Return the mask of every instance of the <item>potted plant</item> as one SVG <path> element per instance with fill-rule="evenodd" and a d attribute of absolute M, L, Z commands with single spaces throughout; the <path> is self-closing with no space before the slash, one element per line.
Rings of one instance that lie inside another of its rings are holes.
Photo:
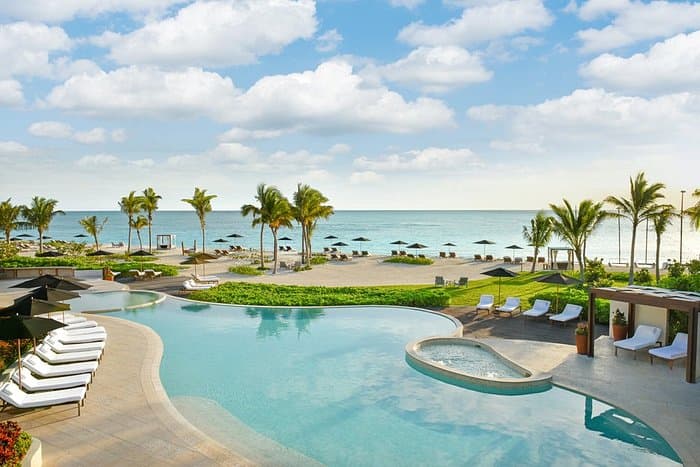
<path fill-rule="evenodd" d="M 587 355 L 588 351 L 588 327 L 586 323 L 579 323 L 575 331 L 575 336 L 577 351 L 578 354 L 583 355 Z"/>
<path fill-rule="evenodd" d="M 628 331 L 628 325 L 627 320 L 624 314 L 618 309 L 614 312 L 613 321 L 613 337 L 614 341 L 618 341 L 626 338 Z"/>

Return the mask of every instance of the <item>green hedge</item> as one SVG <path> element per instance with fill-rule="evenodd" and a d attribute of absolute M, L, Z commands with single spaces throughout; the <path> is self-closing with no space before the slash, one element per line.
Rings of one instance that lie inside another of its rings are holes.
<path fill-rule="evenodd" d="M 411 264 L 414 265 L 430 265 L 434 263 L 433 259 L 428 258 L 424 258 L 414 257 L 413 258 L 406 256 L 394 256 L 384 260 L 384 262 L 389 263 Z"/>
<path fill-rule="evenodd" d="M 161 272 L 163 276 L 177 276 L 179 269 L 177 266 L 173 266 L 149 262 L 131 260 L 127 262 L 119 262 L 99 260 L 91 257 L 68 257 L 42 258 L 17 256 L 6 260 L 0 261 L 0 267 L 12 268 L 19 267 L 47 267 L 58 266 L 73 267 L 79 270 L 89 270 L 100 269 L 108 265 L 113 271 L 123 273 L 127 272 L 132 269 L 151 269 Z"/>
<path fill-rule="evenodd" d="M 212 302 L 247 305 L 274 306 L 320 306 L 343 305 L 391 305 L 425 307 L 443 307 L 449 304 L 450 295 L 441 289 L 428 288 L 411 290 L 403 288 L 381 287 L 308 287 L 265 284 L 251 284 L 239 282 L 229 282 L 208 290 L 194 292 L 190 295 L 192 299 Z"/>
<path fill-rule="evenodd" d="M 568 302 L 569 303 L 582 306 L 583 309 L 582 316 L 586 316 L 586 311 L 588 307 L 588 294 L 586 290 L 579 288 L 572 287 L 559 289 L 558 307 L 555 311 L 555 306 L 557 302 L 556 298 L 557 294 L 556 291 L 546 291 L 537 293 L 530 297 L 531 304 L 534 300 L 539 299 L 547 300 L 551 302 L 551 311 L 561 312 Z M 595 316 L 596 322 L 604 324 L 609 323 L 610 304 L 608 300 L 596 299 L 596 309 Z"/>
<path fill-rule="evenodd" d="M 155 263 L 133 262 L 115 263 L 104 263 L 108 265 L 112 271 L 119 272 L 123 274 L 127 273 L 129 270 L 138 269 L 140 270 L 149 269 L 162 272 L 162 276 L 177 276 L 179 272 L 180 268 L 176 266 L 167 265 Z M 102 267 L 102 265 L 98 265 L 97 267 Z"/>
<path fill-rule="evenodd" d="M 252 266 L 243 265 L 241 266 L 233 266 L 228 269 L 229 272 L 242 275 L 247 275 L 254 276 L 263 275 L 264 271 Z"/>

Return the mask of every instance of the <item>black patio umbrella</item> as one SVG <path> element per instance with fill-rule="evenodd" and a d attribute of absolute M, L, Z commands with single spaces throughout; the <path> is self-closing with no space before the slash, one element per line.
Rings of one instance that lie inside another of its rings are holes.
<path fill-rule="evenodd" d="M 60 311 L 64 311 L 71 308 L 68 304 L 51 301 L 42 299 L 34 298 L 34 292 L 19 297 L 14 300 L 13 304 L 0 310 L 0 316 L 11 316 L 15 315 L 26 316 L 32 316 Z"/>
<path fill-rule="evenodd" d="M 26 233 L 22 233 L 24 234 L 17 235 L 17 237 L 26 238 L 32 238 L 33 236 L 29 234 Z"/>
<path fill-rule="evenodd" d="M 407 242 L 405 242 L 401 240 L 397 240 L 397 241 L 392 242 L 389 244 L 396 245 L 407 245 Z"/>
<path fill-rule="evenodd" d="M 239 234 L 235 233 L 232 234 L 228 235 L 227 234 L 227 238 L 243 238 L 243 236 Z"/>
<path fill-rule="evenodd" d="M 96 257 L 99 256 L 109 256 L 114 254 L 114 253 L 100 249 L 86 254 L 86 256 Z"/>
<path fill-rule="evenodd" d="M 280 241 L 291 241 L 293 240 L 289 237 L 285 236 L 278 239 Z"/>
<path fill-rule="evenodd" d="M 427 246 L 419 243 L 414 243 L 409 245 L 405 248 L 415 250 L 415 251 L 417 255 L 417 250 L 427 248 Z"/>
<path fill-rule="evenodd" d="M 37 253 L 36 252 L 35 257 L 57 257 L 64 256 L 64 254 L 57 251 L 47 251 L 42 253 Z"/>
<path fill-rule="evenodd" d="M 566 276 L 560 273 L 556 272 L 548 275 L 537 278 L 536 281 L 539 282 L 556 285 L 555 306 L 554 310 L 558 312 L 558 305 L 559 287 L 563 285 L 566 286 L 575 285 L 581 282 L 577 279 Z"/>
<path fill-rule="evenodd" d="M 4 340 L 9 341 L 16 340 L 17 345 L 19 385 L 21 388 L 21 371 L 22 367 L 21 362 L 21 339 L 33 339 L 42 338 L 47 335 L 50 331 L 63 327 L 64 324 L 52 319 L 35 317 L 27 317 L 16 315 L 0 318 L 0 340 Z"/>
<path fill-rule="evenodd" d="M 92 285 L 75 279 L 70 277 L 57 276 L 48 274 L 45 274 L 12 286 L 14 288 L 35 288 L 43 286 L 47 286 L 54 289 L 67 290 L 84 290 L 92 287 Z"/>
<path fill-rule="evenodd" d="M 41 238 L 44 240 L 52 239 L 52 237 L 48 236 L 42 236 Z"/>
<path fill-rule="evenodd" d="M 226 243 L 229 241 L 223 238 L 219 238 L 215 240 L 213 240 L 213 242 L 218 243 Z"/>
<path fill-rule="evenodd" d="M 130 256 L 135 257 L 150 257 L 154 256 L 153 254 L 148 252 L 149 251 L 141 250 L 137 250 L 137 251 L 130 254 Z"/>
<path fill-rule="evenodd" d="M 326 240 L 338 239 L 339 238 L 333 235 L 329 235 L 323 238 Z"/>
<path fill-rule="evenodd" d="M 18 237 L 12 237 L 11 236 L 10 241 L 21 241 L 22 239 Z"/>
<path fill-rule="evenodd" d="M 484 251 L 483 253 L 485 257 L 486 245 L 492 245 L 496 243 L 494 242 L 489 240 L 483 239 L 485 240 L 482 240 L 474 242 L 474 244 L 479 244 L 484 246 Z"/>
<path fill-rule="evenodd" d="M 447 246 L 449 251 L 450 250 L 452 249 L 450 248 L 457 246 L 457 245 L 451 242 L 446 242 L 448 243 L 444 243 L 443 246 Z"/>
<path fill-rule="evenodd" d="M 348 246 L 349 245 L 341 241 L 340 242 L 336 242 L 331 245 L 331 246 L 338 247 Z"/>
<path fill-rule="evenodd" d="M 33 298 L 42 300 L 53 301 L 58 301 L 69 300 L 80 297 L 80 294 L 71 291 L 54 289 L 44 285 L 34 290 L 29 293 Z"/>
<path fill-rule="evenodd" d="M 501 280 L 504 276 L 508 278 L 517 276 L 517 273 L 505 268 L 500 267 L 494 268 L 480 273 L 492 277 L 498 277 L 498 303 L 500 303 L 501 285 Z"/>
<path fill-rule="evenodd" d="M 505 247 L 505 249 L 509 249 L 512 250 L 513 257 L 515 254 L 515 250 L 522 250 L 523 248 L 515 244 Z"/>
<path fill-rule="evenodd" d="M 360 242 L 365 242 L 372 241 L 368 238 L 364 237 L 360 236 L 362 237 L 358 237 L 351 240 L 353 241 Z"/>
<path fill-rule="evenodd" d="M 81 234 L 74 235 L 74 238 L 87 238 L 88 236 L 84 234 L 81 233 Z"/>
<path fill-rule="evenodd" d="M 201 264 L 203 267 L 203 274 L 205 274 L 205 267 L 204 265 L 208 263 L 208 259 L 204 255 L 211 256 L 205 253 L 200 253 L 202 254 L 192 256 L 179 264 L 184 265 L 195 265 L 195 275 L 197 275 L 197 265 Z"/>

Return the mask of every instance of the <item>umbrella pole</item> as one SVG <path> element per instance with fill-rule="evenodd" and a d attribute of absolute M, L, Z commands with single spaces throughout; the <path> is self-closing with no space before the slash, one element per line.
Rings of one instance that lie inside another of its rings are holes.
<path fill-rule="evenodd" d="M 20 339 L 17 339 L 17 343 L 18 361 L 18 369 L 19 385 L 20 389 L 22 387 L 21 376 L 21 370 L 22 366 L 21 361 L 21 348 Z"/>
<path fill-rule="evenodd" d="M 501 277 L 499 277 L 498 288 L 498 303 L 500 303 L 501 286 Z"/>

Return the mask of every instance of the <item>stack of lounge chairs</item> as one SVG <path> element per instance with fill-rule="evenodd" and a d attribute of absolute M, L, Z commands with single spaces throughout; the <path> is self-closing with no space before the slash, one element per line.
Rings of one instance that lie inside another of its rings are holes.
<path fill-rule="evenodd" d="M 190 279 L 186 280 L 183 284 L 183 288 L 188 291 L 205 290 L 213 287 L 219 284 L 220 281 L 218 277 L 214 275 L 204 275 L 192 274 Z"/>
<path fill-rule="evenodd" d="M 36 348 L 34 352 L 23 357 L 21 363 L 22 370 L 14 369 L 8 380 L 0 385 L 0 398 L 3 408 L 8 405 L 23 409 L 68 404 L 77 404 L 79 416 L 88 390 L 104 352 L 107 335 L 106 331 L 94 321 L 88 321 L 86 318 L 70 314 L 58 316 L 54 314 L 51 318 L 66 323 L 65 327 L 52 331 Z"/>

